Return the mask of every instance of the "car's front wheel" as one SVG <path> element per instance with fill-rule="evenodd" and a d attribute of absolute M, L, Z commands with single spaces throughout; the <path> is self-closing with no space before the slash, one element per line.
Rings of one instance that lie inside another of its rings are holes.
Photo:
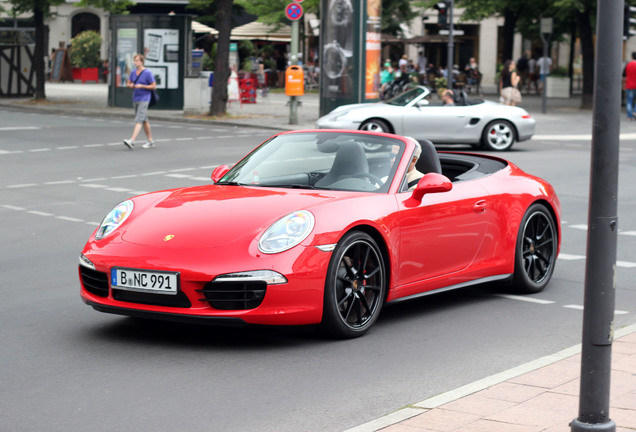
<path fill-rule="evenodd" d="M 344 236 L 335 248 L 329 265 L 325 287 L 322 326 L 327 333 L 338 338 L 352 338 L 364 335 L 377 320 L 385 298 L 386 290 L 386 270 L 383 256 L 376 242 L 368 234 L 357 231 L 352 231 Z"/>
<path fill-rule="evenodd" d="M 550 280 L 556 264 L 558 243 L 558 235 L 554 218 L 545 206 L 541 204 L 533 204 L 525 214 L 520 226 L 516 245 L 515 260 L 515 270 L 512 283 L 515 291 L 526 293 L 537 293 L 543 290 Z"/>
<path fill-rule="evenodd" d="M 505 120 L 495 120 L 488 124 L 484 129 L 482 133 L 482 146 L 486 149 L 496 151 L 505 151 L 511 148 L 515 141 L 515 135 L 514 128 L 511 123 Z"/>
<path fill-rule="evenodd" d="M 391 133 L 390 127 L 386 121 L 379 119 L 372 119 L 366 121 L 361 125 L 360 130 L 364 130 L 368 131 L 377 132 Z"/>

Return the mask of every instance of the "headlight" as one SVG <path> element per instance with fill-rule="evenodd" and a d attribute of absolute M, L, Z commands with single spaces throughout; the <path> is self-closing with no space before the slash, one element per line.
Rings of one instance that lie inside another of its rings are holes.
<path fill-rule="evenodd" d="M 314 217 L 309 211 L 297 211 L 286 216 L 280 219 L 268 228 L 259 241 L 259 250 L 264 253 L 269 254 L 278 253 L 290 249 L 304 240 L 310 233 L 314 226 Z"/>
<path fill-rule="evenodd" d="M 99 240 L 107 236 L 120 226 L 128 217 L 131 213 L 133 209 L 133 201 L 128 200 L 119 204 L 111 210 L 102 222 L 96 233 L 95 238 Z"/>

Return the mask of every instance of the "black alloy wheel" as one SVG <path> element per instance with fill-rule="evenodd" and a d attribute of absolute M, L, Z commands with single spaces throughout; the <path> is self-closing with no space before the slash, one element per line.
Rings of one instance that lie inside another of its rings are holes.
<path fill-rule="evenodd" d="M 352 231 L 344 236 L 334 250 L 328 270 L 325 289 L 322 326 L 325 331 L 333 336 L 344 339 L 362 336 L 373 326 L 378 317 L 386 295 L 386 272 L 384 260 L 381 252 L 374 239 L 365 233 L 357 231 Z"/>
<path fill-rule="evenodd" d="M 526 213 L 521 223 L 517 241 L 515 257 L 515 271 L 513 279 L 513 286 L 517 291 L 525 293 L 537 293 L 543 290 L 550 280 L 554 269 L 557 257 L 558 235 L 554 219 L 546 207 L 541 204 L 533 204 Z"/>

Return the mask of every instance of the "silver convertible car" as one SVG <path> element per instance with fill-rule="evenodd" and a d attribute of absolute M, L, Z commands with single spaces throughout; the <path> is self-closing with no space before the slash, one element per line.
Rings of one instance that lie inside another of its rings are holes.
<path fill-rule="evenodd" d="M 318 120 L 316 126 L 320 129 L 356 129 L 392 133 L 405 136 L 409 136 L 421 141 L 427 139 L 436 144 L 468 144 L 489 150 L 500 151 L 510 150 L 515 141 L 528 140 L 533 136 L 536 122 L 527 111 L 519 107 L 508 106 L 498 103 L 481 99 L 467 99 L 465 92 L 458 92 L 454 106 L 431 100 L 431 91 L 425 86 L 416 86 L 385 102 L 342 105 Z"/>

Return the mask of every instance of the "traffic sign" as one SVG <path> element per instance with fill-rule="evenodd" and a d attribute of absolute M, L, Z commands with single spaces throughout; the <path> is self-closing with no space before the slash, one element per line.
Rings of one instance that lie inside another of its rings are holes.
<path fill-rule="evenodd" d="M 285 14 L 288 19 L 293 21 L 297 20 L 301 18 L 303 14 L 303 10 L 302 6 L 298 3 L 294 2 L 287 5 L 285 9 Z"/>

